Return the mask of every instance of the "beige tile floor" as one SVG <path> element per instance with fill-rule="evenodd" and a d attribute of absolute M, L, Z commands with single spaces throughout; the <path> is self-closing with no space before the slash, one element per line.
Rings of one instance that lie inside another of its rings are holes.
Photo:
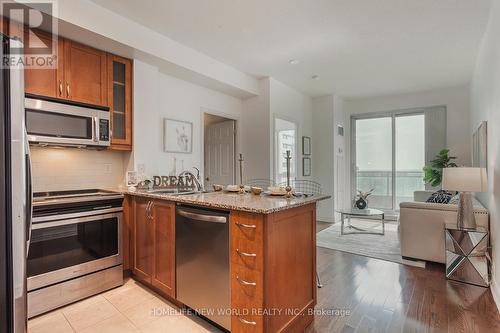
<path fill-rule="evenodd" d="M 65 333 L 77 332 L 88 333 L 101 332 L 112 333 L 145 332 L 149 333 L 164 332 L 180 333 L 189 332 L 197 333 L 222 332 L 207 322 L 195 316 L 188 316 L 181 314 L 175 306 L 132 279 L 127 279 L 123 286 L 117 288 L 31 319 L 28 323 L 28 333 Z"/>

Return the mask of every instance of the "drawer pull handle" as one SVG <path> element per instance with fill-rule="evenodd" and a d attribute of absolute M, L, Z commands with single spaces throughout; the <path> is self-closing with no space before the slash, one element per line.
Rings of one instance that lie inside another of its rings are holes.
<path fill-rule="evenodd" d="M 240 227 L 248 228 L 253 229 L 257 228 L 256 227 L 256 225 L 243 224 L 243 223 L 236 222 L 235 224 Z"/>
<path fill-rule="evenodd" d="M 254 253 L 249 253 L 241 251 L 238 249 L 236 249 L 236 251 L 239 255 L 247 257 L 255 257 L 258 255 Z"/>
<path fill-rule="evenodd" d="M 237 281 L 241 284 L 245 286 L 255 286 L 257 285 L 256 282 L 249 282 L 240 278 L 239 276 L 236 276 Z"/>
<path fill-rule="evenodd" d="M 238 316 L 239 317 L 237 317 L 240 322 L 244 324 L 250 325 L 254 325 L 258 324 L 254 321 L 250 321 L 243 319 Z"/>

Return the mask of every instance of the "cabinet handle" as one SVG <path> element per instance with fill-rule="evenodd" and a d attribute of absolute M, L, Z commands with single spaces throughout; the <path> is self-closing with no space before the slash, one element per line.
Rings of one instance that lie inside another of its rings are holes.
<path fill-rule="evenodd" d="M 235 222 L 236 225 L 240 227 L 254 229 L 256 228 L 256 225 L 242 224 L 244 223 Z"/>
<path fill-rule="evenodd" d="M 68 82 L 66 85 L 66 89 L 67 97 L 70 97 L 70 86 Z"/>
<path fill-rule="evenodd" d="M 152 210 L 154 206 L 154 201 L 151 201 L 151 204 L 149 209 L 150 213 L 150 219 L 152 222 L 153 218 L 153 212 Z"/>
<path fill-rule="evenodd" d="M 240 256 L 251 257 L 255 257 L 258 255 L 254 253 L 249 253 L 241 251 L 238 249 L 236 249 L 236 251 Z"/>
<path fill-rule="evenodd" d="M 254 321 L 250 321 L 243 319 L 238 316 L 237 315 L 238 320 L 242 323 L 248 325 L 255 325 L 258 324 Z"/>
<path fill-rule="evenodd" d="M 245 286 L 255 286 L 257 285 L 256 282 L 249 282 L 245 280 L 241 279 L 237 274 L 236 278 L 239 283 Z"/>
<path fill-rule="evenodd" d="M 63 85 L 62 80 L 59 80 L 59 96 L 62 97 L 63 91 Z"/>
<path fill-rule="evenodd" d="M 152 202 L 153 201 L 148 201 L 146 208 L 146 216 L 149 220 L 150 218 L 150 213 L 149 215 L 150 210 L 150 206 Z"/>

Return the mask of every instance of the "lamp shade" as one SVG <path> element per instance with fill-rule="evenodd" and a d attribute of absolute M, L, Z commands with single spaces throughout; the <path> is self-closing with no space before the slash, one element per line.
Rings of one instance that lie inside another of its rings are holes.
<path fill-rule="evenodd" d="M 487 191 L 487 183 L 486 168 L 481 168 L 462 167 L 458 168 L 443 168 L 443 176 L 442 189 L 447 190 L 465 192 L 483 192 Z"/>

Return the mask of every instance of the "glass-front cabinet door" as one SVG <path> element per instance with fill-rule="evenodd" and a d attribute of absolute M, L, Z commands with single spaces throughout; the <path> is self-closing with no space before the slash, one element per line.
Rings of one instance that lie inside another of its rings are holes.
<path fill-rule="evenodd" d="M 109 84 L 109 95 L 112 133 L 111 140 L 111 149 L 120 150 L 132 150 L 132 60 L 109 54 L 108 56 Z"/>

